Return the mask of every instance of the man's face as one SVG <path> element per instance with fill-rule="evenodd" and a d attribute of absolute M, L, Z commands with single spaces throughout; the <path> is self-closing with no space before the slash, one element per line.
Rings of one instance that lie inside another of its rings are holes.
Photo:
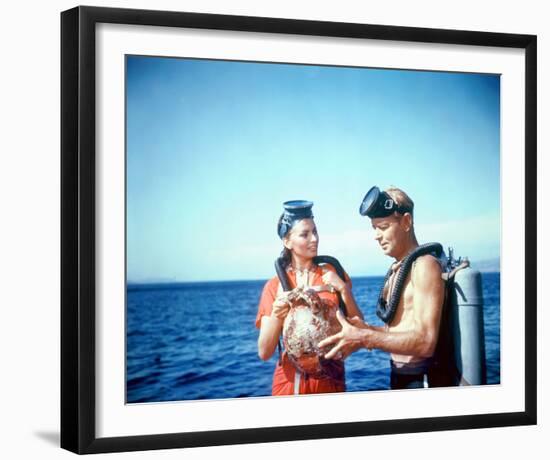
<path fill-rule="evenodd" d="M 407 242 L 407 228 L 404 215 L 394 214 L 393 215 L 385 217 L 371 219 L 372 227 L 374 231 L 374 239 L 377 241 L 385 255 L 392 257 L 398 257 L 401 253 Z"/>

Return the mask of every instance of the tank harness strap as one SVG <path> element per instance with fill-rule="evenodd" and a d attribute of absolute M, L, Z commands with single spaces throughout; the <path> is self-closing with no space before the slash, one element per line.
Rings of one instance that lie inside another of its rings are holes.
<path fill-rule="evenodd" d="M 433 356 L 434 360 L 428 378 L 428 382 L 430 386 L 447 386 L 464 385 L 468 383 L 461 380 L 462 378 L 458 370 L 454 355 L 454 345 L 452 336 L 450 312 L 454 279 L 456 273 L 460 270 L 469 266 L 469 262 L 465 261 L 450 271 L 442 271 L 441 277 L 445 284 L 444 294 L 438 339 L 435 351 Z"/>

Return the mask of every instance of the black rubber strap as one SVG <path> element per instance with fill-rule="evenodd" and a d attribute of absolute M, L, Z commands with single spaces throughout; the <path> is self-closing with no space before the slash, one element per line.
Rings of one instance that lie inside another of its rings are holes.
<path fill-rule="evenodd" d="M 420 256 L 428 254 L 432 254 L 439 258 L 443 252 L 442 244 L 437 243 L 429 243 L 419 246 L 404 258 L 397 274 L 393 290 L 390 295 L 389 303 L 384 299 L 384 288 L 393 271 L 391 267 L 386 274 L 378 299 L 376 314 L 383 321 L 387 324 L 391 323 L 394 317 L 400 301 L 405 282 L 414 261 Z"/>

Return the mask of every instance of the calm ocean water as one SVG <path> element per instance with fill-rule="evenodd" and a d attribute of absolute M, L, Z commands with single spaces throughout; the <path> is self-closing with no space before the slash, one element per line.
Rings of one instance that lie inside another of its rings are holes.
<path fill-rule="evenodd" d="M 127 399 L 128 403 L 266 396 L 271 395 L 271 381 L 277 353 L 267 362 L 261 361 L 257 354 L 257 331 L 254 325 L 259 298 L 265 281 L 239 281 L 233 282 L 184 283 L 166 284 L 129 285 L 127 292 Z M 500 383 L 500 273 L 483 273 L 484 313 L 487 368 L 487 384 Z M 361 350 L 346 359 L 346 382 L 348 391 L 380 390 L 389 388 L 389 358 L 387 353 L 375 350 L 371 352 Z M 353 291 L 359 305 L 369 323 L 381 325 L 373 310 L 383 277 L 353 278 Z"/>

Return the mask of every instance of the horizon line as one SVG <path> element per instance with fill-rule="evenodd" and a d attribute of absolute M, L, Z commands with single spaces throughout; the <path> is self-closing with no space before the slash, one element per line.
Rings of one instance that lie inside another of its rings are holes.
<path fill-rule="evenodd" d="M 190 284 L 224 283 L 251 282 L 264 282 L 272 278 L 268 278 L 244 279 L 231 279 L 209 280 L 174 280 L 140 281 L 126 281 L 126 286 L 128 287 L 132 286 L 157 285 Z M 379 275 L 357 275 L 355 276 L 349 275 L 351 279 L 366 278 L 384 278 L 384 274 Z M 481 273 L 488 274 L 500 274 L 500 270 L 477 270 Z"/>

